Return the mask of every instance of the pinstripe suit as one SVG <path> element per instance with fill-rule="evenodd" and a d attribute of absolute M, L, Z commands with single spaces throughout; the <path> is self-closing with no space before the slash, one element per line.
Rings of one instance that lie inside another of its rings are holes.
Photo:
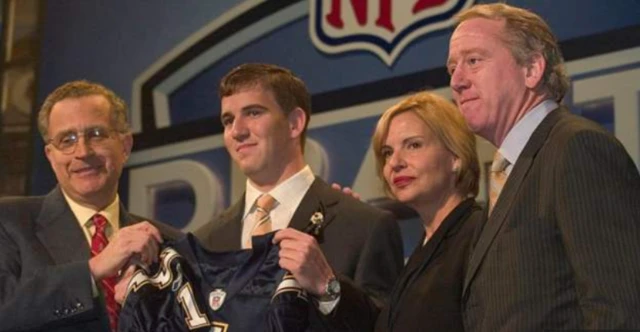
<path fill-rule="evenodd" d="M 640 328 L 640 177 L 634 164 L 620 143 L 602 128 L 561 108 L 549 114 L 535 130 L 514 166 L 492 213 L 481 232 L 470 261 L 463 289 L 463 313 L 466 331 L 540 331 L 554 329 Z"/>

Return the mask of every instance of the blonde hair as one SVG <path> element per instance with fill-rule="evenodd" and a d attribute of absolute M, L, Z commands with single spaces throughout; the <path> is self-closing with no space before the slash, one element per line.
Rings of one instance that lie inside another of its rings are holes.
<path fill-rule="evenodd" d="M 467 125 L 462 115 L 453 103 L 442 97 L 430 92 L 419 92 L 404 99 L 384 112 L 378 122 L 372 139 L 372 143 L 375 155 L 377 173 L 382 182 L 386 193 L 392 196 L 389 185 L 384 178 L 383 169 L 385 162 L 385 158 L 382 154 L 382 148 L 387 137 L 392 119 L 399 114 L 406 112 L 412 112 L 418 116 L 437 138 L 444 147 L 459 159 L 460 163 L 455 182 L 456 190 L 463 196 L 475 197 L 478 193 L 480 168 L 476 148 L 476 138 Z"/>
<path fill-rule="evenodd" d="M 564 64 L 563 58 L 556 38 L 547 24 L 541 17 L 530 11 L 500 3 L 476 5 L 459 13 L 455 18 L 458 25 L 467 20 L 475 18 L 483 18 L 493 20 L 505 20 L 504 43 L 510 50 L 518 65 L 525 66 L 531 63 L 534 55 L 539 54 L 545 59 L 546 65 L 543 77 L 542 86 L 547 94 L 558 102 L 562 100 L 570 85 Z"/>

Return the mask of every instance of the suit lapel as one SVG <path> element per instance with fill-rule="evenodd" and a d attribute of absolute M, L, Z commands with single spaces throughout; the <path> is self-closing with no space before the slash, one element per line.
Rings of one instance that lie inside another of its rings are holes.
<path fill-rule="evenodd" d="M 468 214 L 472 212 L 472 207 L 475 203 L 475 200 L 468 198 L 461 203 L 446 217 L 444 221 L 428 241 L 426 245 L 422 246 L 424 240 L 424 236 L 412 254 L 407 264 L 408 271 L 405 275 L 413 274 L 414 271 L 418 269 L 422 269 L 429 264 L 434 254 L 437 250 L 442 242 L 449 234 L 452 229 L 457 225 L 460 220 L 466 219 Z"/>
<path fill-rule="evenodd" d="M 422 246 L 422 242 L 418 243 L 416 248 L 410 257 L 404 270 L 395 285 L 389 298 L 390 307 L 388 320 L 388 324 L 390 331 L 395 322 L 397 315 L 402 308 L 396 305 L 405 302 L 401 299 L 405 296 L 405 291 L 414 283 L 424 269 L 429 266 L 434 256 L 444 239 L 448 237 L 452 229 L 462 220 L 467 219 L 467 215 L 473 211 L 472 207 L 475 203 L 475 199 L 468 199 L 464 201 L 450 213 L 429 240 L 426 245 Z"/>
<path fill-rule="evenodd" d="M 479 237 L 470 260 L 467 275 L 466 273 L 463 289 L 463 300 L 469 286 L 488 250 L 505 221 L 508 214 L 515 200 L 513 198 L 517 193 L 533 162 L 538 152 L 546 140 L 551 130 L 557 122 L 560 114 L 566 110 L 563 108 L 559 108 L 550 113 L 540 124 L 533 133 L 522 152 L 513 168 L 497 201 L 491 216 L 486 219 L 486 223 Z"/>
<path fill-rule="evenodd" d="M 44 198 L 42 208 L 37 218 L 36 223 L 37 224 L 36 235 L 52 257 L 56 264 L 62 264 L 75 261 L 88 260 L 90 257 L 89 247 L 83 231 L 63 196 L 58 186 Z"/>
<path fill-rule="evenodd" d="M 324 228 L 336 218 L 335 207 L 339 200 L 339 192 L 330 188 L 330 186 L 320 179 L 316 178 L 304 196 L 301 202 L 292 217 L 289 226 L 298 230 L 304 230 L 309 223 L 310 218 L 316 211 L 321 211 L 324 216 Z M 218 220 L 214 222 L 220 225 L 208 232 L 208 237 L 204 240 L 206 244 L 217 251 L 228 250 L 236 250 L 241 248 L 242 228 L 242 220 L 244 209 L 244 194 L 233 206 L 220 216 Z"/>
<path fill-rule="evenodd" d="M 336 212 L 335 208 L 339 200 L 340 193 L 332 188 L 322 180 L 316 177 L 310 188 L 306 193 L 295 212 L 288 226 L 300 230 L 304 230 L 309 223 L 311 216 L 316 212 L 320 211 L 324 217 L 324 224 L 323 228 L 327 227 L 336 217 Z"/>
<path fill-rule="evenodd" d="M 119 228 L 121 228 L 132 225 L 141 221 L 143 221 L 142 220 L 127 212 L 122 202 L 120 202 L 119 213 Z"/>

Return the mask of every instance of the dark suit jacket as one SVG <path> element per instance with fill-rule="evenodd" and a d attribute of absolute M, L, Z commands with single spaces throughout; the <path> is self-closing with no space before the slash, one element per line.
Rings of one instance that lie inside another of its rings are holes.
<path fill-rule="evenodd" d="M 465 328 L 469 331 L 542 331 L 548 329 L 581 329 L 640 328 L 640 177 L 635 165 L 621 144 L 609 133 L 594 123 L 570 113 L 562 107 L 548 115 L 533 133 L 512 170 L 492 213 L 481 232 L 469 265 L 463 291 Z"/>
<path fill-rule="evenodd" d="M 93 297 L 92 284 L 88 263 L 90 256 L 90 249 L 85 236 L 66 201 L 60 189 L 56 188 L 46 196 L 5 198 L 0 200 L 0 331 L 108 331 L 108 320 L 102 300 Z M 120 222 L 122 227 L 141 221 L 142 218 L 129 214 L 120 206 Z M 160 223 L 154 223 L 166 238 L 177 238 L 181 233 Z"/>
<path fill-rule="evenodd" d="M 375 208 L 333 189 L 317 177 L 303 198 L 288 227 L 301 230 L 306 227 L 312 214 L 319 210 L 323 211 L 326 226 L 319 240 L 319 244 L 329 263 L 337 274 L 342 284 L 346 283 L 363 290 L 365 294 L 375 299 L 375 304 L 380 306 L 388 294 L 403 265 L 403 250 L 399 227 L 391 214 Z M 194 233 L 204 245 L 214 250 L 236 250 L 241 248 L 242 217 L 244 210 L 244 198 L 242 198 L 222 214 L 220 218 L 206 225 Z M 341 299 L 334 313 L 349 315 L 350 308 L 341 305 L 345 297 L 351 295 L 343 292 Z M 328 324 L 323 317 L 313 316 L 312 323 L 320 330 L 320 325 Z M 346 325 L 343 329 L 349 329 Z"/>
<path fill-rule="evenodd" d="M 462 287 L 474 235 L 484 218 L 484 213 L 471 197 L 458 205 L 447 217 L 425 246 L 420 242 L 414 251 L 394 287 L 388 303 L 380 313 L 376 325 L 376 331 L 463 331 L 463 323 L 461 309 Z"/>

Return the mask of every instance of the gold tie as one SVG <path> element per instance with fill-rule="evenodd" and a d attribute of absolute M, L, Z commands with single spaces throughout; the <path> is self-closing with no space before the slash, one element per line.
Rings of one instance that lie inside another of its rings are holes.
<path fill-rule="evenodd" d="M 490 177 L 490 181 L 489 214 L 490 215 L 497 200 L 506 181 L 508 176 L 506 172 L 506 169 L 510 163 L 507 159 L 502 156 L 498 151 L 496 151 L 491 167 Z"/>
<path fill-rule="evenodd" d="M 251 237 L 256 236 L 259 236 L 271 232 L 272 228 L 272 224 L 271 219 L 269 214 L 273 207 L 276 201 L 271 195 L 267 194 L 263 194 L 255 201 L 256 209 L 253 216 L 254 224 L 251 236 L 247 241 L 247 248 L 251 248 Z"/>

